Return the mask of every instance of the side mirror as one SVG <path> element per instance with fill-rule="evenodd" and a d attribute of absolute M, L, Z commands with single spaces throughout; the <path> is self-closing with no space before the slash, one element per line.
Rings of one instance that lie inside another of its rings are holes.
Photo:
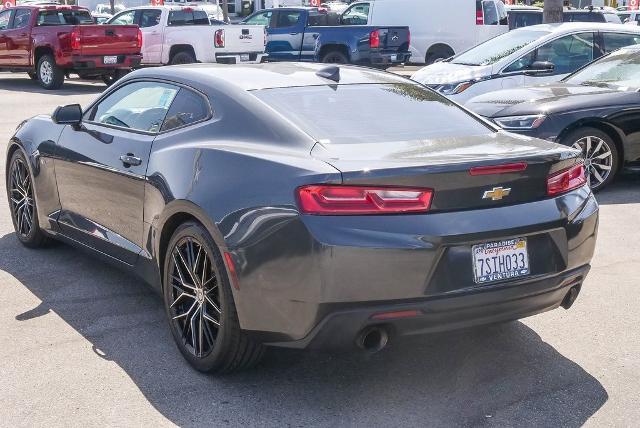
<path fill-rule="evenodd" d="M 57 107 L 52 116 L 53 122 L 57 124 L 66 124 L 77 125 L 81 123 L 82 117 L 82 107 L 78 104 L 70 104 L 72 105 L 61 106 Z"/>
<path fill-rule="evenodd" d="M 554 64 L 548 61 L 535 61 L 527 68 L 526 72 L 529 74 L 540 74 L 549 73 L 553 72 L 555 68 Z"/>

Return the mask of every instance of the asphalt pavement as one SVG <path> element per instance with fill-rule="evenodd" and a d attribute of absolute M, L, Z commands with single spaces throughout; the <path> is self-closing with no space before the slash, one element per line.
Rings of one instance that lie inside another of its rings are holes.
<path fill-rule="evenodd" d="M 583 426 L 637 426 L 640 415 L 640 300 L 638 293 L 640 270 L 640 229 L 636 223 L 640 209 L 640 175 L 629 174 L 598 196 L 601 206 L 600 234 L 593 268 L 574 307 L 568 311 L 561 309 L 516 322 L 399 340 L 380 353 L 372 355 L 360 353 L 331 354 L 273 349 L 257 369 L 219 378 L 192 371 L 174 345 L 164 318 L 160 299 L 145 284 L 62 243 L 39 251 L 23 248 L 15 238 L 5 197 L 0 200 L 0 426 L 238 426 Z M 21 120 L 40 113 L 50 114 L 57 105 L 75 103 L 86 104 L 104 89 L 103 84 L 75 81 L 54 92 L 45 91 L 25 76 L 1 74 L 0 79 L 0 151 L 4 153 L 7 141 Z M 3 155 L 0 170 L 5 170 Z"/>

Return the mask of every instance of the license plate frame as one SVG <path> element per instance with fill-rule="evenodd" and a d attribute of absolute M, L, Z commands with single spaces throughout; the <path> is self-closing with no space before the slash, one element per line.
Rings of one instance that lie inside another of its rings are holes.
<path fill-rule="evenodd" d="M 112 56 L 104 56 L 103 59 L 103 64 L 108 65 L 113 65 L 118 63 L 118 56 L 116 55 Z"/>
<path fill-rule="evenodd" d="M 250 61 L 250 54 L 240 54 L 240 61 L 243 62 Z"/>
<path fill-rule="evenodd" d="M 520 237 L 505 240 L 485 242 L 472 246 L 472 265 L 474 281 L 477 285 L 489 284 L 502 281 L 520 278 L 530 275 L 530 260 L 528 250 L 528 243 L 526 238 Z"/>

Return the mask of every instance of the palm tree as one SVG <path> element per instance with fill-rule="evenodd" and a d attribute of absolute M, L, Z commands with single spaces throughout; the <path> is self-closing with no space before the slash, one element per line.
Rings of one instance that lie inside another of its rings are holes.
<path fill-rule="evenodd" d="M 558 23 L 563 21 L 563 0 L 545 0 L 544 2 L 543 23 Z"/>
<path fill-rule="evenodd" d="M 228 9 L 228 0 L 221 0 L 222 4 L 222 6 L 223 18 L 224 22 L 229 22 Z"/>

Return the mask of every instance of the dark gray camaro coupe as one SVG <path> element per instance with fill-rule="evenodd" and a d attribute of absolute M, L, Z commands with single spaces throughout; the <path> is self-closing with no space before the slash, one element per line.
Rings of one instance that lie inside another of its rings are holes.
<path fill-rule="evenodd" d="M 8 144 L 6 181 L 12 216 L 18 240 L 33 248 L 54 237 L 87 250 L 140 276 L 162 293 L 171 331 L 182 354 L 198 370 L 223 372 L 250 366 L 260 359 L 265 345 L 305 348 L 356 346 L 378 351 L 394 336 L 446 330 L 524 317 L 573 303 L 588 271 L 596 240 L 598 206 L 586 182 L 579 150 L 501 131 L 419 84 L 391 74 L 362 68 L 304 64 L 268 64 L 252 66 L 195 65 L 146 69 L 129 74 L 82 111 L 77 104 L 58 108 L 52 117 L 40 115 L 23 123 Z"/>

